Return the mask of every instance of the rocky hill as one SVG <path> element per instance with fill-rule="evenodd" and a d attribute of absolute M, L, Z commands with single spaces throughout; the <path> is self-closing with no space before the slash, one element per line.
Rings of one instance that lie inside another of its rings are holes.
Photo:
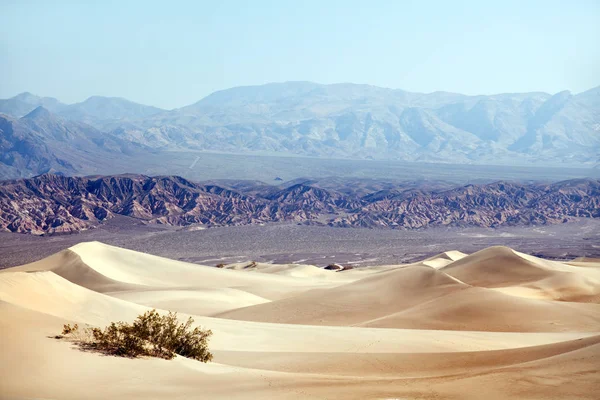
<path fill-rule="evenodd" d="M 522 184 L 503 182 L 480 185 L 469 185 L 451 188 L 423 183 L 422 188 L 411 181 L 405 189 L 401 183 L 397 188 L 358 194 L 347 193 L 340 182 L 340 191 L 332 189 L 330 181 L 326 183 L 327 189 L 320 187 L 318 180 L 290 185 L 272 186 L 259 182 L 249 182 L 232 185 L 215 183 L 197 183 L 175 176 L 150 177 L 141 175 L 124 175 L 89 177 L 68 177 L 51 174 L 46 174 L 31 178 L 0 182 L 0 230 L 34 234 L 72 232 L 92 228 L 117 215 L 129 217 L 137 221 L 178 226 L 201 224 L 206 226 L 239 225 L 286 221 L 309 224 L 326 224 L 339 227 L 357 227 L 411 229 L 433 226 L 467 226 L 496 227 L 502 225 L 521 225 L 562 223 L 575 218 L 600 218 L 600 180 L 573 180 L 550 184 Z"/>

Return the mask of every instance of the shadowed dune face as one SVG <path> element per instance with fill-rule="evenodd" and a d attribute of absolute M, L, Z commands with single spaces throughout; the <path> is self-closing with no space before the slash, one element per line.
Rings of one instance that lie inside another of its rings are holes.
<path fill-rule="evenodd" d="M 583 267 L 572 263 L 563 263 L 541 259 L 517 252 L 507 247 L 492 247 L 462 258 L 443 267 L 442 271 L 473 286 L 498 289 L 499 292 L 518 296 L 574 302 L 585 302 L 598 303 L 600 292 L 600 268 L 595 263 L 584 263 Z"/>
<path fill-rule="evenodd" d="M 6 350 L 0 353 L 0 398 L 194 398 L 200 394 L 208 398 L 311 398 L 326 399 L 439 398 L 443 399 L 570 398 L 595 399 L 600 378 L 597 366 L 600 354 L 600 264 L 593 260 L 575 260 L 566 264 L 543 260 L 502 247 L 489 248 L 470 255 L 449 251 L 414 264 L 358 268 L 340 272 L 304 265 L 240 264 L 217 268 L 189 264 L 92 242 L 83 243 L 35 263 L 0 271 L 0 330 Z M 214 363 L 205 364 L 179 357 L 173 360 L 115 358 L 81 351 L 67 343 L 48 338 L 60 332 L 65 322 L 102 326 L 117 320 L 129 321 L 150 308 L 178 311 L 183 319 L 192 315 L 198 324 L 215 332 L 209 346 L 215 355 Z"/>
<path fill-rule="evenodd" d="M 548 299 L 506 294 L 502 292 L 468 285 L 444 273 L 452 269 L 437 270 L 426 266 L 416 265 L 396 269 L 331 289 L 316 290 L 278 301 L 226 312 L 217 315 L 223 318 L 282 323 L 347 326 L 366 326 L 382 328 L 432 329 L 481 331 L 526 332 L 596 331 L 600 325 L 600 317 L 597 304 L 581 304 L 549 301 Z M 584 285 L 579 279 L 568 289 L 578 293 L 600 289 L 600 284 Z M 560 278 L 567 273 L 559 272 L 553 290 L 557 293 L 566 288 Z M 545 278 L 544 283 L 548 289 L 552 287 L 552 282 Z M 477 272 L 480 276 L 486 274 L 476 265 Z M 493 269 L 492 274 L 497 277 L 497 272 Z"/>
<path fill-rule="evenodd" d="M 536 263 L 519 256 L 515 251 L 505 247 L 492 247 L 473 254 L 473 255 L 460 259 L 445 266 L 441 270 L 467 283 L 475 286 L 490 287 L 498 287 L 526 283 L 536 281 L 551 276 L 554 271 Z"/>
<path fill-rule="evenodd" d="M 15 267 L 10 271 L 24 271 L 28 272 L 41 271 L 50 271 L 74 283 L 98 292 L 117 291 L 131 290 L 136 288 L 141 289 L 143 286 L 132 283 L 111 279 L 110 277 L 100 273 L 85 263 L 74 250 L 66 249 L 43 260 L 20 267 Z"/>
<path fill-rule="evenodd" d="M 418 265 L 398 268 L 378 273 L 348 284 L 329 289 L 315 290 L 289 298 L 267 304 L 235 310 L 218 315 L 219 317 L 226 318 L 283 323 L 348 326 L 363 323 L 369 320 L 380 318 L 434 299 L 449 293 L 462 290 L 468 286 L 432 268 Z"/>

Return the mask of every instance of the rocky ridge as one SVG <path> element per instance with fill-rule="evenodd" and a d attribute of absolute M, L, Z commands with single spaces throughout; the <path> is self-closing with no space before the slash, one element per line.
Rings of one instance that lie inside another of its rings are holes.
<path fill-rule="evenodd" d="M 503 225 L 528 225 L 561 223 L 577 218 L 600 218 L 600 181 L 589 179 L 572 180 L 549 184 L 525 184 L 505 182 L 437 188 L 424 183 L 423 189 L 415 188 L 413 182 L 409 187 L 383 190 L 361 195 L 319 187 L 319 180 L 289 185 L 272 186 L 259 182 L 240 183 L 241 190 L 218 182 L 196 183 L 177 176 L 164 176 L 152 177 L 130 174 L 110 176 L 80 177 L 68 177 L 52 174 L 44 174 L 34 178 L 0 181 L 0 230 L 35 234 L 76 232 L 94 227 L 117 215 L 129 217 L 136 221 L 174 226 L 188 226 L 196 224 L 207 226 L 241 225 L 288 221 L 307 224 L 323 224 L 339 227 L 352 227 L 414 229 L 436 226 L 464 226 L 497 227 Z"/>

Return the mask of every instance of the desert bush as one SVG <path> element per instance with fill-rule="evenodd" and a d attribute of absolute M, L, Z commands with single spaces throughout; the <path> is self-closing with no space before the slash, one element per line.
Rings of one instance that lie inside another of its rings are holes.
<path fill-rule="evenodd" d="M 225 266 L 225 264 L 221 263 L 218 264 L 214 267 L 219 268 L 224 268 Z"/>
<path fill-rule="evenodd" d="M 184 323 L 178 323 L 177 314 L 171 312 L 167 315 L 161 315 L 155 310 L 151 310 L 137 317 L 132 324 L 121 322 L 112 323 L 104 329 L 96 328 L 89 329 L 87 335 L 79 335 L 75 338 L 78 328 L 77 324 L 72 328 L 68 325 L 64 325 L 63 334 L 79 341 L 83 348 L 95 350 L 114 355 L 127 357 L 150 356 L 171 359 L 177 354 L 189 358 L 204 362 L 211 361 L 213 356 L 208 349 L 208 341 L 213 332 L 209 330 L 203 330 L 198 327 L 192 327 L 194 321 L 191 317 Z"/>
<path fill-rule="evenodd" d="M 257 266 L 257 262 L 253 261 L 251 262 L 243 268 L 245 269 L 256 268 Z"/>
<path fill-rule="evenodd" d="M 147 351 L 147 347 L 145 341 L 138 334 L 131 325 L 121 322 L 113 322 L 103 330 L 96 328 L 91 328 L 93 341 L 87 344 L 87 348 L 92 348 L 110 354 L 126 357 L 137 357 L 143 355 L 154 355 Z"/>
<path fill-rule="evenodd" d="M 79 327 L 78 324 L 74 324 L 73 328 L 72 326 L 71 328 L 70 324 L 64 324 L 63 327 L 62 335 L 68 335 L 73 333 L 77 331 Z"/>
<path fill-rule="evenodd" d="M 65 324 L 62 331 L 61 335 L 56 335 L 55 338 L 60 339 L 67 337 L 72 340 L 76 342 L 90 342 L 91 338 L 93 337 L 91 329 L 79 329 L 79 325 L 75 323 L 73 327 L 69 324 Z"/>

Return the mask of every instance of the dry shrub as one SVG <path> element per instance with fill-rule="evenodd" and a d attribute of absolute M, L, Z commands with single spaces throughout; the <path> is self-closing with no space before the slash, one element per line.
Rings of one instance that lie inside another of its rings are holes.
<path fill-rule="evenodd" d="M 131 324 L 123 322 L 113 322 L 103 330 L 98 328 L 87 329 L 81 334 L 77 326 L 64 325 L 63 335 L 79 343 L 83 348 L 95 350 L 108 354 L 127 357 L 150 356 L 171 359 L 177 354 L 189 358 L 204 362 L 212 361 L 213 356 L 208 349 L 208 341 L 213 332 L 209 330 L 203 330 L 198 327 L 191 328 L 194 321 L 191 317 L 184 323 L 178 323 L 177 313 L 170 313 L 162 316 L 154 309 L 141 315 Z"/>
<path fill-rule="evenodd" d="M 79 324 L 75 324 L 72 328 L 70 324 L 64 324 L 62 334 L 54 337 L 60 339 L 67 337 L 68 339 L 72 341 L 81 343 L 85 342 L 86 343 L 91 341 L 93 337 L 92 330 L 90 329 L 79 329 Z"/>
<path fill-rule="evenodd" d="M 65 324 L 63 327 L 62 335 L 67 335 L 71 334 L 76 331 L 78 331 L 79 326 L 77 325 L 79 324 L 74 324 L 73 328 L 72 326 L 71 328 L 70 324 Z"/>

